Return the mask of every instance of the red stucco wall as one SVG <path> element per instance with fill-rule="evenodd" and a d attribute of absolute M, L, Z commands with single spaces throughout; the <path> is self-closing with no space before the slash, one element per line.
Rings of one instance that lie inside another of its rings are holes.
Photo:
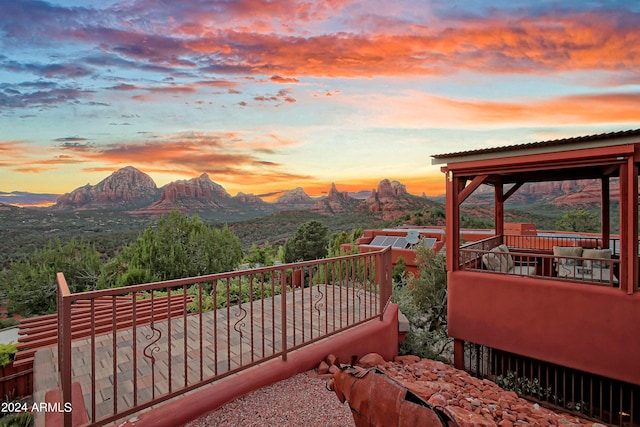
<path fill-rule="evenodd" d="M 449 333 L 452 337 L 463 340 L 640 385 L 640 293 L 628 295 L 620 289 L 548 280 L 487 273 L 458 271 L 449 273 Z"/>

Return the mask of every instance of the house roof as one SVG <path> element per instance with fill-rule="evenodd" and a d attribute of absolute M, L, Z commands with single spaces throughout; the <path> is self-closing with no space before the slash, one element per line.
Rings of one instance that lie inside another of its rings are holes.
<path fill-rule="evenodd" d="M 510 157 L 524 154 L 528 154 L 563 151 L 573 149 L 599 147 L 618 145 L 629 143 L 640 143 L 640 129 L 633 129 L 631 130 L 621 131 L 590 135 L 543 141 L 474 150 L 432 155 L 432 164 L 439 164 L 454 163 L 460 161 L 464 161 L 481 160 L 491 158 Z"/>

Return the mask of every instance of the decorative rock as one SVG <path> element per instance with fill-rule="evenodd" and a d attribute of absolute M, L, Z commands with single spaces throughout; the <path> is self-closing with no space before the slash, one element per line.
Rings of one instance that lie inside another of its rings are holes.
<path fill-rule="evenodd" d="M 325 361 L 321 361 L 317 369 L 317 373 L 320 375 L 324 375 L 329 373 L 329 366 Z"/>
<path fill-rule="evenodd" d="M 338 365 L 338 360 L 336 356 L 332 354 L 330 354 L 326 357 L 325 362 L 326 362 L 328 366 L 337 365 Z"/>
<path fill-rule="evenodd" d="M 441 362 L 425 359 L 420 360 L 415 357 L 400 357 L 391 362 L 385 362 L 380 355 L 372 354 L 363 357 L 358 364 L 363 367 L 378 367 L 391 378 L 398 382 L 434 407 L 447 408 L 459 408 L 451 410 L 464 419 L 456 420 L 460 426 L 497 426 L 501 427 L 546 426 L 583 426 L 604 427 L 604 425 L 569 416 L 565 413 L 556 413 L 518 397 L 516 393 L 504 390 L 494 383 L 486 379 L 480 380 Z"/>
<path fill-rule="evenodd" d="M 428 403 L 433 406 L 445 406 L 448 404 L 447 399 L 445 399 L 443 395 L 439 393 L 435 393 L 437 394 L 433 394 L 428 400 Z"/>
<path fill-rule="evenodd" d="M 447 406 L 446 409 L 460 427 L 471 427 L 492 426 L 496 426 L 495 422 L 489 420 L 482 416 L 466 410 L 462 408 L 455 406 Z"/>
<path fill-rule="evenodd" d="M 394 358 L 394 362 L 403 364 L 408 365 L 410 365 L 421 361 L 420 357 L 411 355 L 407 355 L 405 356 L 397 356 Z"/>
<path fill-rule="evenodd" d="M 364 368 L 371 368 L 375 367 L 379 365 L 383 365 L 385 362 L 384 358 L 380 355 L 376 353 L 369 353 L 358 360 L 356 365 Z"/>

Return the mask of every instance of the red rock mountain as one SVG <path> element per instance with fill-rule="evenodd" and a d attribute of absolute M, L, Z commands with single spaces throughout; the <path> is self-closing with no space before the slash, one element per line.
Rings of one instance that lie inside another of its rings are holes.
<path fill-rule="evenodd" d="M 302 187 L 297 187 L 292 190 L 286 191 L 279 197 L 278 197 L 274 203 L 281 209 L 296 210 L 304 210 L 308 209 L 317 202 L 312 198 L 304 191 Z"/>
<path fill-rule="evenodd" d="M 189 212 L 218 212 L 242 214 L 245 210 L 260 211 L 274 211 L 268 204 L 258 197 L 252 194 L 239 193 L 234 198 L 220 185 L 212 181 L 206 173 L 196 178 L 185 180 L 178 180 L 170 183 L 163 187 L 159 200 L 142 209 L 136 211 L 137 214 L 150 214 L 155 215 L 167 213 L 174 209 Z"/>
<path fill-rule="evenodd" d="M 366 210 L 371 213 L 381 213 L 384 220 L 394 220 L 408 213 L 419 210 L 432 205 L 426 198 L 418 197 L 408 193 L 405 185 L 397 181 L 391 181 L 384 179 L 378 185 L 377 189 L 372 190 L 371 196 L 365 200 Z"/>
<path fill-rule="evenodd" d="M 191 179 L 174 181 L 159 189 L 149 176 L 132 167 L 127 167 L 117 171 L 95 186 L 86 185 L 60 197 L 54 208 L 61 209 L 99 209 L 123 208 L 135 215 L 159 215 L 168 213 L 175 208 L 188 213 L 222 215 L 230 218 L 259 216 L 280 210 L 310 210 L 327 215 L 367 212 L 380 215 L 386 219 L 395 219 L 412 212 L 432 205 L 428 200 L 407 193 L 405 185 L 397 181 L 384 180 L 371 192 L 369 197 L 363 199 L 365 192 L 356 193 L 340 192 L 333 183 L 327 196 L 319 199 L 312 198 L 299 187 L 286 192 L 273 203 L 266 203 L 260 197 L 253 194 L 238 193 L 234 198 L 220 185 L 212 181 L 207 174 Z"/>
<path fill-rule="evenodd" d="M 311 208 L 312 211 L 324 214 L 339 214 L 356 212 L 362 204 L 362 201 L 351 197 L 348 192 L 341 192 L 337 190 L 335 183 L 332 184 L 327 197 L 317 201 Z"/>
<path fill-rule="evenodd" d="M 116 171 L 94 186 L 88 184 L 73 191 L 60 196 L 53 208 L 58 209 L 68 209 L 118 207 L 135 207 L 148 205 L 157 199 L 159 191 L 153 179 L 146 174 L 131 166 L 127 166 Z"/>
<path fill-rule="evenodd" d="M 524 205 L 534 203 L 546 202 L 558 207 L 580 205 L 587 206 L 585 205 L 600 204 L 601 185 L 599 180 L 575 180 L 571 181 L 556 181 L 533 183 L 525 184 L 519 189 L 508 199 L 508 203 Z M 491 203 L 493 196 L 493 188 L 488 186 L 482 186 L 465 202 L 470 205 L 477 205 Z M 619 198 L 619 181 L 616 179 L 611 179 L 610 190 L 611 198 L 615 199 Z"/>

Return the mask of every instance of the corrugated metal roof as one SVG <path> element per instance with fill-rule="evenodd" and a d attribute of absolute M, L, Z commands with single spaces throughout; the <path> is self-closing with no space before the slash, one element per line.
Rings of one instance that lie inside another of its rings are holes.
<path fill-rule="evenodd" d="M 634 129 L 623 131 L 613 132 L 575 137 L 535 142 L 506 146 L 481 149 L 457 152 L 433 155 L 431 156 L 435 159 L 444 159 L 472 155 L 492 153 L 497 153 L 520 150 L 534 148 L 548 147 L 560 145 L 571 144 L 594 141 L 606 139 L 611 139 L 636 136 L 640 136 L 640 129 Z"/>

